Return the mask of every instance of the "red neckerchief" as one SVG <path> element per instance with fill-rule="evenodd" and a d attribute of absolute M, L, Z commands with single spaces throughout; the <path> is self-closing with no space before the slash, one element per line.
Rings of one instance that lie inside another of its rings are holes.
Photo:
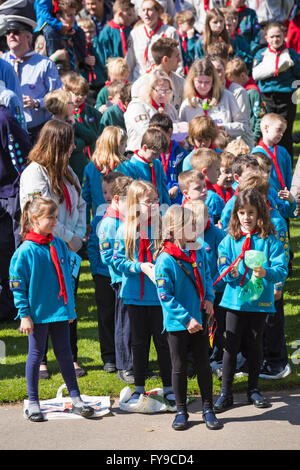
<path fill-rule="evenodd" d="M 165 159 L 165 156 L 162 152 L 160 155 L 164 170 L 166 176 L 167 174 L 168 168 L 170 156 L 172 151 L 173 146 L 173 142 L 171 139 L 170 143 L 169 150 L 167 155 Z"/>
<path fill-rule="evenodd" d="M 67 212 L 68 210 L 69 214 L 70 216 L 72 213 L 72 205 L 70 195 L 67 187 L 65 183 L 63 181 L 62 183 L 64 196 L 66 204 Z"/>
<path fill-rule="evenodd" d="M 94 80 L 96 79 L 96 75 L 94 71 L 94 67 L 93 66 L 89 66 L 91 70 L 89 70 L 89 74 L 88 81 L 90 83 Z M 86 54 L 87 56 L 91 56 L 91 52 L 90 49 L 92 45 L 92 42 L 86 42 Z"/>
<path fill-rule="evenodd" d="M 241 235 L 246 237 L 244 243 L 243 242 L 241 253 L 231 264 L 217 279 L 214 283 L 213 286 L 215 286 L 221 279 L 227 275 L 235 264 L 239 261 L 243 259 L 247 250 L 251 250 L 251 236 L 258 232 L 256 227 L 255 229 L 248 233 L 241 232 Z M 240 286 L 243 284 L 247 273 L 249 269 L 250 268 L 246 267 Z"/>
<path fill-rule="evenodd" d="M 210 10 L 209 4 L 209 0 L 204 0 L 204 10 L 206 11 Z"/>
<path fill-rule="evenodd" d="M 278 77 L 279 73 L 279 61 L 281 53 L 287 48 L 286 44 L 284 43 L 279 50 L 276 50 L 272 49 L 270 45 L 268 45 L 268 50 L 272 53 L 276 54 L 275 65 L 275 70 L 274 77 Z"/>
<path fill-rule="evenodd" d="M 181 39 L 182 41 L 182 47 L 185 53 L 187 53 L 187 42 L 188 40 L 187 33 L 183 34 L 179 32 L 179 29 L 176 29 L 177 33 Z M 187 75 L 189 70 L 189 67 L 187 66 L 183 66 L 184 75 Z"/>
<path fill-rule="evenodd" d="M 234 192 L 234 196 L 238 196 L 239 192 L 239 187 L 237 186 Z"/>
<path fill-rule="evenodd" d="M 142 161 L 146 163 L 150 166 L 152 182 L 155 187 L 158 193 L 158 190 L 156 180 L 156 176 L 153 162 L 150 162 L 142 156 L 140 155 L 138 150 L 134 151 L 134 152 Z"/>
<path fill-rule="evenodd" d="M 247 7 L 248 6 L 244 5 L 243 6 L 236 9 L 237 12 L 239 13 L 245 10 Z"/>
<path fill-rule="evenodd" d="M 214 188 L 216 193 L 223 199 L 225 204 L 229 201 L 233 194 L 233 190 L 232 187 L 226 189 L 225 192 L 225 196 L 223 190 L 219 184 L 217 184 L 213 185 Z"/>
<path fill-rule="evenodd" d="M 169 241 L 165 241 L 162 251 L 167 253 L 173 257 L 187 262 L 192 265 L 198 289 L 201 302 L 201 311 L 203 310 L 204 304 L 204 291 L 203 282 L 199 271 L 197 266 L 196 257 L 196 250 L 190 250 L 190 257 L 186 254 L 178 247 L 173 243 Z"/>
<path fill-rule="evenodd" d="M 149 44 L 151 39 L 161 27 L 163 24 L 162 20 L 160 19 L 159 18 L 157 25 L 154 30 L 151 30 L 150 34 L 144 24 L 144 29 L 146 36 L 148 39 L 148 40 L 144 53 L 144 59 L 145 65 L 147 65 L 148 59 L 148 50 Z"/>
<path fill-rule="evenodd" d="M 105 214 L 104 214 L 103 218 L 109 217 L 117 219 L 123 221 L 125 220 L 123 216 L 121 215 L 119 211 L 111 207 L 111 205 L 109 205 L 106 210 Z"/>
<path fill-rule="evenodd" d="M 210 181 L 206 178 L 205 177 L 205 181 L 207 190 L 213 190 L 211 191 L 216 192 L 214 186 L 215 185 L 212 185 Z"/>
<path fill-rule="evenodd" d="M 226 78 L 225 83 L 225 88 L 228 89 L 229 89 L 229 88 L 232 83 L 232 81 L 231 81 Z"/>
<path fill-rule="evenodd" d="M 190 201 L 190 197 L 189 196 L 185 196 L 185 197 L 181 205 L 182 207 L 186 206 L 184 205 Z"/>
<path fill-rule="evenodd" d="M 165 103 L 159 104 L 158 104 L 152 99 L 151 105 L 159 112 L 160 112 L 160 108 L 162 108 L 164 111 L 165 105 Z"/>
<path fill-rule="evenodd" d="M 53 15 L 57 13 L 59 10 L 59 8 L 57 0 L 52 0 L 53 9 L 52 13 Z"/>
<path fill-rule="evenodd" d="M 124 105 L 121 101 L 120 99 L 118 102 L 119 103 L 117 103 L 122 112 L 125 113 L 126 111 L 126 109 Z"/>
<path fill-rule="evenodd" d="M 126 56 L 127 52 L 127 45 L 126 41 L 125 32 L 126 27 L 125 26 L 121 26 L 112 20 L 110 20 L 107 25 L 114 29 L 116 29 L 120 31 L 120 34 L 123 51 L 124 57 Z"/>
<path fill-rule="evenodd" d="M 108 80 L 107 83 L 106 81 L 104 86 L 107 87 L 112 83 L 112 80 Z"/>
<path fill-rule="evenodd" d="M 139 239 L 139 249 L 138 260 L 141 264 L 145 262 L 145 255 L 147 259 L 147 262 L 152 263 L 152 257 L 150 241 L 149 242 L 148 234 L 146 230 L 141 230 L 140 228 Z M 143 299 L 144 291 L 144 274 L 145 273 L 141 272 L 141 287 L 140 298 Z"/>
<path fill-rule="evenodd" d="M 250 77 L 248 81 L 244 86 L 244 87 L 246 90 L 255 89 L 260 93 L 261 93 L 259 88 L 258 86 L 252 77 Z"/>
<path fill-rule="evenodd" d="M 76 119 L 77 118 L 79 123 L 83 123 L 83 121 L 81 115 L 82 112 L 86 104 L 85 101 L 78 109 L 76 112 L 74 109 L 73 114 L 74 115 Z M 88 156 L 90 160 L 92 156 L 91 154 L 90 147 L 88 146 L 86 146 L 83 151 L 87 150 Z"/>
<path fill-rule="evenodd" d="M 261 139 L 258 144 L 258 146 L 261 146 L 266 152 L 272 160 L 275 167 L 276 172 L 281 188 L 284 189 L 286 185 L 285 185 L 284 181 L 280 168 L 278 164 L 277 157 L 277 145 L 274 145 L 274 153 L 272 153 L 268 147 L 267 147 L 263 141 L 263 139 Z"/>
<path fill-rule="evenodd" d="M 55 246 L 53 244 L 54 237 L 51 233 L 47 236 L 40 235 L 33 231 L 29 231 L 25 236 L 24 240 L 29 240 L 39 244 L 46 244 L 49 246 L 51 259 L 55 267 L 59 283 L 60 290 L 58 298 L 63 295 L 65 305 L 66 304 L 68 299 L 64 278 L 63 272 L 58 258 Z"/>

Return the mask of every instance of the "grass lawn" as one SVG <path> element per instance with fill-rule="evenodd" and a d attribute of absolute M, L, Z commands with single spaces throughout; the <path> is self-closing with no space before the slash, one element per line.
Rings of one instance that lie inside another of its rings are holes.
<path fill-rule="evenodd" d="M 78 326 L 78 339 L 79 363 L 87 370 L 87 375 L 78 380 L 81 392 L 88 395 L 109 395 L 117 398 L 125 384 L 117 379 L 115 374 L 108 374 L 104 372 L 100 354 L 97 326 L 97 318 L 93 282 L 90 274 L 88 261 L 83 261 L 77 300 L 77 307 L 79 319 Z M 300 387 L 300 262 L 300 219 L 291 220 L 291 245 L 294 252 L 293 273 L 286 283 L 284 297 L 285 301 L 286 335 L 290 364 L 292 368 L 292 374 L 282 380 L 260 380 L 260 389 L 265 390 L 276 390 Z M 25 376 L 25 365 L 27 353 L 27 337 L 18 332 L 19 322 L 0 322 L 0 403 L 23 401 L 27 396 L 27 392 Z M 48 355 L 48 367 L 51 374 L 51 379 L 40 381 L 40 399 L 53 398 L 63 381 L 60 373 L 50 344 Z M 247 391 L 247 377 L 243 378 L 235 379 L 234 386 L 234 391 Z M 196 379 L 188 379 L 188 393 L 192 395 L 199 393 Z M 152 344 L 150 355 L 150 367 L 158 372 L 155 350 Z M 146 389 L 163 386 L 160 380 L 147 380 Z M 219 379 L 214 376 L 214 393 L 219 393 L 221 383 Z M 294 131 L 300 131 L 300 114 L 298 113 Z M 300 146 L 295 146 L 295 161 L 300 153 Z M 3 352 L 3 347 L 5 351 L 5 358 Z"/>

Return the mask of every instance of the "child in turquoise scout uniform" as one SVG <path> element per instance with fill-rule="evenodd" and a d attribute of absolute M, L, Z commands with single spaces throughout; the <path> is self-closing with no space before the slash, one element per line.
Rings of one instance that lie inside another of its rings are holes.
<path fill-rule="evenodd" d="M 155 271 L 156 285 L 163 312 L 164 328 L 167 334 L 172 360 L 172 383 L 176 401 L 177 413 L 172 425 L 174 430 L 182 430 L 187 428 L 188 417 L 186 405 L 187 381 L 187 365 L 188 347 L 190 342 L 194 356 L 197 378 L 203 404 L 203 417 L 208 429 L 219 429 L 221 425 L 215 416 L 212 407 L 212 375 L 209 363 L 207 321 L 212 312 L 214 296 L 210 272 L 205 252 L 194 245 L 198 234 L 194 227 L 201 221 L 195 219 L 192 211 L 181 206 L 173 205 L 168 209 L 163 218 L 161 242 L 157 252 Z"/>
<path fill-rule="evenodd" d="M 114 372 L 118 369 L 118 378 L 128 383 L 133 383 L 133 377 L 129 372 L 132 367 L 131 352 L 129 346 L 129 327 L 125 332 L 126 318 L 119 319 L 122 312 L 120 308 L 120 300 L 116 293 L 117 282 L 121 282 L 121 273 L 117 274 L 112 265 L 112 258 L 114 243 L 114 238 L 118 225 L 123 217 L 119 211 L 115 210 L 117 204 L 114 200 L 114 193 L 121 190 L 125 191 L 132 179 L 124 176 L 119 172 L 112 172 L 102 178 L 102 182 L 104 189 L 106 204 L 101 205 L 92 221 L 88 244 L 88 252 L 91 272 L 95 283 L 95 295 L 97 307 L 98 319 L 98 328 L 101 356 L 104 366 L 105 372 Z"/>
<path fill-rule="evenodd" d="M 45 350 L 48 332 L 52 340 L 53 348 L 72 401 L 72 412 L 87 418 L 93 416 L 93 409 L 84 405 L 81 399 L 75 372 L 70 344 L 70 334 L 69 323 L 76 318 L 71 267 L 69 263 L 69 251 L 64 241 L 52 235 L 57 223 L 58 211 L 58 206 L 52 199 L 36 197 L 32 201 L 28 200 L 23 209 L 21 224 L 21 234 L 24 241 L 13 255 L 10 266 L 10 285 L 14 298 L 15 305 L 18 310 L 18 316 L 21 320 L 20 331 L 28 335 L 29 348 L 26 366 L 26 376 L 29 400 L 29 406 L 25 413 L 26 417 L 32 421 L 43 421 L 43 415 L 40 410 L 38 389 L 39 369 Z"/>
<path fill-rule="evenodd" d="M 247 7 L 244 0 L 231 0 L 231 7 L 237 11 L 238 15 L 237 32 L 250 46 L 253 55 L 259 49 L 260 45 L 260 35 L 261 29 L 257 17 L 255 10 Z"/>
<path fill-rule="evenodd" d="M 127 108 L 127 107 L 131 100 L 131 84 L 127 83 L 128 84 L 123 84 L 119 94 L 119 99 L 117 103 L 112 106 L 108 107 L 104 112 L 100 123 L 101 133 L 106 126 L 116 126 L 122 128 L 126 133 L 126 127 L 124 118 L 124 114 Z"/>
<path fill-rule="evenodd" d="M 143 180 L 151 182 L 155 187 L 159 198 L 160 204 L 164 204 L 171 205 L 171 200 L 168 191 L 166 176 L 161 162 L 159 159 L 160 153 L 165 153 L 169 147 L 167 138 L 164 132 L 155 128 L 149 128 L 142 137 L 141 148 L 135 151 L 133 156 L 131 157 L 130 162 L 133 167 Z"/>
<path fill-rule="evenodd" d="M 266 407 L 270 404 L 260 393 L 258 389 L 258 378 L 262 361 L 262 340 L 266 316 L 275 313 L 274 298 L 274 284 L 284 281 L 288 273 L 283 245 L 274 236 L 268 208 L 263 198 L 257 189 L 247 189 L 239 193 L 235 202 L 231 218 L 229 233 L 219 245 L 218 254 L 218 261 L 220 276 L 226 283 L 224 294 L 220 305 L 227 309 L 226 324 L 226 340 L 223 361 L 221 394 L 215 404 L 214 408 L 216 412 L 222 412 L 233 405 L 232 384 L 236 367 L 236 357 L 240 347 L 241 338 L 247 322 L 248 356 L 248 401 L 258 407 Z M 262 281 L 263 292 L 251 301 L 241 298 L 241 290 L 249 280 L 252 274 Z M 265 253 L 267 261 L 261 266 L 252 270 L 246 266 L 244 259 L 247 250 L 257 250 Z"/>
<path fill-rule="evenodd" d="M 150 340 L 152 335 L 156 350 L 165 396 L 171 403 L 175 405 L 171 382 L 171 360 L 166 335 L 162 334 L 163 326 L 162 312 L 155 284 L 153 257 L 153 240 L 159 229 L 159 202 L 156 189 L 151 183 L 139 180 L 131 183 L 127 195 L 127 205 L 125 223 L 121 225 L 116 235 L 113 259 L 115 269 L 122 273 L 122 284 L 120 295 L 129 312 L 135 390 L 131 400 L 138 399 L 145 391 L 145 379 L 148 362 Z"/>
<path fill-rule="evenodd" d="M 182 163 L 188 152 L 172 138 L 173 128 L 173 124 L 171 119 L 166 113 L 155 113 L 149 121 L 149 127 L 154 127 L 160 129 L 165 133 L 169 143 L 168 153 L 161 153 L 160 158 L 161 163 L 162 163 L 167 180 L 167 185 L 172 204 L 176 203 L 180 204 L 182 200 L 182 194 L 181 194 L 178 182 L 178 176 L 182 170 Z"/>

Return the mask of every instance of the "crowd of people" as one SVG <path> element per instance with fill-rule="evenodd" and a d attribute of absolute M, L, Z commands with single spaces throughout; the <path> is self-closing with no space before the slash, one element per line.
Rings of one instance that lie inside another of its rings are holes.
<path fill-rule="evenodd" d="M 290 247 L 290 219 L 298 216 L 300 200 L 300 164 L 294 161 L 293 144 L 300 137 L 293 133 L 300 76 L 300 5 L 298 1 L 194 0 L 83 0 L 34 1 L 36 19 L 7 15 L 3 50 L 0 62 L 0 254 L 0 319 L 21 319 L 20 331 L 28 335 L 29 345 L 26 369 L 29 403 L 27 417 L 32 421 L 42 421 L 38 389 L 39 379 L 48 379 L 47 357 L 48 335 L 73 404 L 73 412 L 89 418 L 94 412 L 82 402 L 77 379 L 86 373 L 78 355 L 76 302 L 82 257 L 88 259 L 94 283 L 101 357 L 105 373 L 115 373 L 124 383 L 135 385 L 131 400 L 135 404 L 145 392 L 145 379 L 154 373 L 149 368 L 150 343 L 153 338 L 165 400 L 177 410 L 172 428 L 179 431 L 188 428 L 187 377 L 196 375 L 201 394 L 204 420 L 208 429 L 220 429 L 223 423 L 215 416 L 233 406 L 233 383 L 235 375 L 248 374 L 247 401 L 260 409 L 271 405 L 258 389 L 259 377 L 278 380 L 290 374 L 284 326 L 284 284 L 292 272 L 293 253 Z M 221 394 L 213 404 L 212 373 L 222 378 Z"/>

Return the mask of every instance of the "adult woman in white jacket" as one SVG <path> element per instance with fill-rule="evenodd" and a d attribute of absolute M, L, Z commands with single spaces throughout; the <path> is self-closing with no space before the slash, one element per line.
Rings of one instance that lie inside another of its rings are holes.
<path fill-rule="evenodd" d="M 179 120 L 189 122 L 198 115 L 207 115 L 211 117 L 219 129 L 224 129 L 230 135 L 235 138 L 244 134 L 247 128 L 247 122 L 239 107 L 234 95 L 229 91 L 222 87 L 218 74 L 211 61 L 207 57 L 194 62 L 190 70 L 185 83 L 184 94 L 185 98 L 181 106 L 179 113 Z"/>
<path fill-rule="evenodd" d="M 173 83 L 167 74 L 159 69 L 152 72 L 139 91 L 139 97 L 133 99 L 129 104 L 124 115 L 125 124 L 128 137 L 127 148 L 128 151 L 134 151 L 139 149 L 141 144 L 142 138 L 149 126 L 149 122 L 152 116 L 158 112 L 168 114 L 173 122 L 178 120 L 178 115 L 176 109 L 170 102 L 172 98 L 173 90 Z"/>
<path fill-rule="evenodd" d="M 82 247 L 82 240 L 86 232 L 86 205 L 81 195 L 81 188 L 77 177 L 69 165 L 69 159 L 74 148 L 74 134 L 73 127 L 68 123 L 54 119 L 47 122 L 43 127 L 37 142 L 31 151 L 28 157 L 29 164 L 22 174 L 20 181 L 20 198 L 21 210 L 28 199 L 37 195 L 51 198 L 57 202 L 59 207 L 57 224 L 54 235 L 64 240 L 67 244 L 70 251 L 76 252 Z M 74 365 L 77 376 L 83 375 L 84 371 L 79 366 L 77 360 L 77 325 L 76 321 L 70 324 L 71 332 L 71 343 Z"/>

